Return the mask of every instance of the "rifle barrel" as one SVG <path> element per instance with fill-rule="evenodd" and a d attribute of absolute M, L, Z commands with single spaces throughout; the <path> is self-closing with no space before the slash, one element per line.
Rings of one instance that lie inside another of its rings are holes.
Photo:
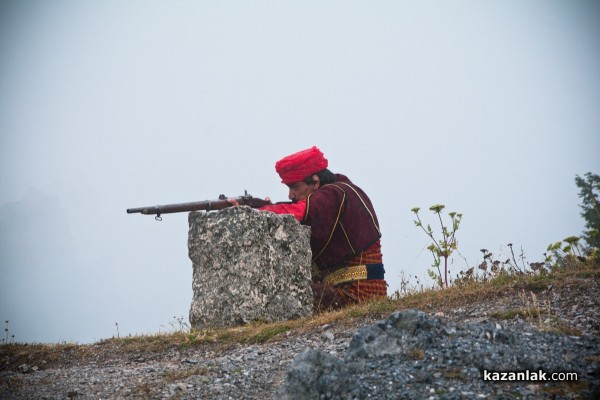
<path fill-rule="evenodd" d="M 136 208 L 127 209 L 127 213 L 140 213 L 146 215 L 150 215 L 154 214 L 158 215 L 172 213 L 187 212 L 203 210 L 205 211 L 218 210 L 231 206 L 226 200 L 217 200 L 215 201 L 204 201 L 184 203 L 164 205 L 160 205 Z"/>
<path fill-rule="evenodd" d="M 128 214 L 139 213 L 146 215 L 156 214 L 158 219 L 161 214 L 185 212 L 198 211 L 214 211 L 233 206 L 228 202 L 226 196 L 220 195 L 218 200 L 209 200 L 185 203 L 152 206 L 126 209 Z M 246 193 L 244 196 L 233 198 L 241 205 L 245 205 L 254 208 L 259 208 L 267 204 L 271 204 L 268 201 L 256 198 Z"/>

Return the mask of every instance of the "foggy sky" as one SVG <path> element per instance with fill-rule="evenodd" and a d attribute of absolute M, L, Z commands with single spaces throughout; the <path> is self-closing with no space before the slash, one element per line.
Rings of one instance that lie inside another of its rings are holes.
<path fill-rule="evenodd" d="M 435 224 L 427 209 L 436 202 L 464 215 L 458 235 L 460 253 L 451 268 L 452 273 L 481 262 L 480 248 L 487 248 L 501 259 L 507 258 L 509 242 L 531 262 L 541 260 L 548 244 L 583 231 L 574 176 L 600 171 L 599 8 L 594 1 L 379 1 L 373 2 L 299 1 L 114 1 L 90 2 L 58 1 L 3 1 L 0 6 L 0 303 L 0 320 L 8 320 L 17 341 L 72 341 L 84 343 L 114 336 L 118 322 L 120 335 L 170 331 L 175 316 L 187 318 L 191 297 L 191 262 L 187 256 L 187 214 L 168 215 L 159 223 L 149 216 L 125 214 L 127 208 L 241 195 L 245 190 L 256 196 L 286 201 L 287 191 L 274 171 L 274 163 L 283 156 L 316 145 L 325 153 L 332 171 L 346 174 L 370 195 L 380 220 L 386 277 L 391 292 L 398 289 L 402 271 L 432 285 L 425 272 L 432 262 L 427 237 L 413 225 L 412 207 L 420 206 L 425 221 Z"/>

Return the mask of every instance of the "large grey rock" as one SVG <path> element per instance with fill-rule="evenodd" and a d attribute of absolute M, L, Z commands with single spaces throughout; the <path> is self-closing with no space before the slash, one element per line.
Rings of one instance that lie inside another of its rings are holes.
<path fill-rule="evenodd" d="M 324 398 L 332 398 L 334 393 L 336 398 L 344 398 L 347 394 L 344 389 L 350 385 L 350 369 L 339 359 L 321 350 L 308 348 L 296 356 L 286 373 L 286 380 L 284 390 L 280 396 L 286 400 L 310 400 Z"/>
<path fill-rule="evenodd" d="M 436 335 L 443 334 L 443 329 L 437 320 L 431 318 L 423 312 L 418 310 L 396 311 L 386 319 L 375 324 L 361 328 L 354 335 L 348 349 L 348 354 L 352 357 L 376 357 L 388 355 L 399 355 L 404 353 L 407 349 L 413 349 L 417 343 L 427 348 L 432 340 L 432 335 L 421 335 L 422 332 L 435 332 Z"/>
<path fill-rule="evenodd" d="M 449 399 L 478 398 L 551 398 L 535 388 L 554 384 L 532 378 L 533 387 L 514 380 L 511 386 L 503 386 L 494 381 L 484 379 L 487 373 L 525 371 L 533 373 L 549 373 L 561 371 L 577 372 L 578 381 L 589 383 L 576 388 L 595 395 L 595 385 L 600 385 L 600 363 L 592 361 L 592 354 L 598 354 L 600 339 L 595 334 L 578 337 L 537 331 L 520 322 L 505 327 L 495 322 L 487 321 L 479 323 L 452 322 L 436 318 L 417 310 L 395 311 L 386 319 L 360 329 L 354 334 L 344 358 L 338 358 L 320 349 L 305 350 L 294 358 L 286 373 L 286 379 L 277 397 L 290 400 L 305 399 L 407 399 L 431 397 Z M 564 392 L 565 398 L 578 398 L 578 393 Z"/>
<path fill-rule="evenodd" d="M 195 212 L 189 213 L 189 256 L 193 263 L 193 298 L 190 310 L 190 324 L 196 329 L 233 326 L 254 321 L 279 321 L 312 315 L 313 296 L 310 285 L 311 271 L 310 228 L 300 225 L 292 215 L 279 215 L 268 212 L 263 212 L 244 206 L 228 208 L 215 213 Z"/>

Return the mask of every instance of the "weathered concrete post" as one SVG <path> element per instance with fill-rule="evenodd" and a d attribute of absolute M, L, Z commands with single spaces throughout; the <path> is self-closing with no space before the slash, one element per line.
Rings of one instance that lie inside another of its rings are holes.
<path fill-rule="evenodd" d="M 310 229 L 299 224 L 293 216 L 258 211 L 245 206 L 227 208 L 215 213 L 193 212 L 189 213 L 189 256 L 193 264 L 193 298 L 190 310 L 190 321 L 192 328 L 198 329 L 233 326 L 254 321 L 278 321 L 312 315 L 311 264 Z"/>

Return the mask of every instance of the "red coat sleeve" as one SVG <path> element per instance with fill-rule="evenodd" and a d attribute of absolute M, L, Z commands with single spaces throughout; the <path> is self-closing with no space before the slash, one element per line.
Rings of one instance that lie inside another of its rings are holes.
<path fill-rule="evenodd" d="M 302 200 L 295 203 L 287 203 L 267 205 L 263 207 L 259 208 L 259 210 L 264 211 L 268 211 L 273 212 L 277 214 L 292 214 L 298 221 L 302 221 L 305 215 L 306 205 L 306 201 Z"/>

